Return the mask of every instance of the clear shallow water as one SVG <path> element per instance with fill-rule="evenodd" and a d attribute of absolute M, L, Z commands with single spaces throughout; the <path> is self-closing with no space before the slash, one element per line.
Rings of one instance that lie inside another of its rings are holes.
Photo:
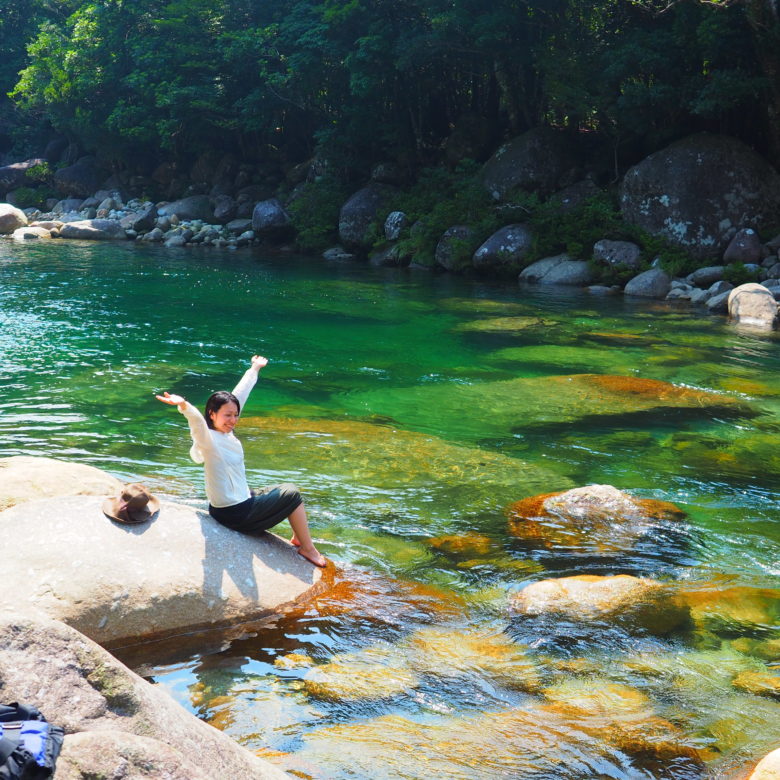
<path fill-rule="evenodd" d="M 240 430 L 251 483 L 294 479 L 305 491 L 321 550 L 343 567 L 333 594 L 248 636 L 207 638 L 124 652 L 192 711 L 289 769 L 310 777 L 721 777 L 780 744 L 780 702 L 733 685 L 742 672 L 775 673 L 780 567 L 780 454 L 780 346 L 777 336 L 743 333 L 701 311 L 558 291 L 519 291 L 516 287 L 298 258 L 86 244 L 20 246 L 0 241 L 0 455 L 46 455 L 91 463 L 128 479 L 142 479 L 158 493 L 203 506 L 202 474 L 187 458 L 187 431 L 180 417 L 153 399 L 164 388 L 202 403 L 212 390 L 232 387 L 255 351 L 271 359 L 245 411 Z M 707 581 L 730 605 L 663 639 L 603 626 L 545 625 L 510 617 L 507 597 L 529 581 L 578 573 L 646 575 L 689 585 Z M 685 522 L 658 525 L 628 545 L 593 537 L 547 546 L 509 535 L 504 507 L 516 499 L 590 483 L 608 483 L 643 497 L 672 501 L 689 515 Z M 367 667 L 375 690 L 354 698 L 325 696 L 310 683 L 312 667 L 335 659 L 357 680 Z M 570 709 L 582 681 L 592 691 L 610 692 L 626 709 L 621 736 L 592 710 Z M 624 734 L 633 716 L 648 730 L 654 717 L 674 727 L 675 749 L 639 747 Z M 704 393 L 672 403 L 655 387 L 606 385 L 581 374 L 657 380 Z M 535 682 L 529 683 L 517 651 L 533 664 Z M 679 746 L 699 750 L 704 764 L 691 760 Z"/>

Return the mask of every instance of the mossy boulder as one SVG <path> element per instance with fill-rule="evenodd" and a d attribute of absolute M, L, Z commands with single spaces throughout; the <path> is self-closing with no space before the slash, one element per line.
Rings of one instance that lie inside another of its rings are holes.
<path fill-rule="evenodd" d="M 618 554 L 629 550 L 663 521 L 679 521 L 686 515 L 673 504 L 656 500 L 636 498 L 609 485 L 589 485 L 563 492 L 540 495 L 520 500 L 510 505 L 507 510 L 510 534 L 531 544 L 559 550 L 567 549 L 588 550 L 600 554 Z"/>

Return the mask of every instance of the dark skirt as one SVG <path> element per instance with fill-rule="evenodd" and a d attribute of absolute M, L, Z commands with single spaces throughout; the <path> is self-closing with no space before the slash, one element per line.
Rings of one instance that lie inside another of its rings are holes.
<path fill-rule="evenodd" d="M 301 495 L 296 485 L 288 482 L 264 488 L 245 501 L 235 505 L 221 508 L 209 506 L 209 513 L 221 524 L 233 530 L 248 534 L 257 533 L 268 530 L 284 520 L 302 503 Z"/>

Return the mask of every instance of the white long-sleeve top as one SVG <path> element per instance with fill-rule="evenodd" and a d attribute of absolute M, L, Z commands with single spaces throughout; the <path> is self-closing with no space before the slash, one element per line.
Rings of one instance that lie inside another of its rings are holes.
<path fill-rule="evenodd" d="M 233 432 L 225 433 L 209 428 L 201 412 L 189 402 L 185 402 L 185 407 L 182 412 L 188 421 L 193 444 L 190 450 L 190 455 L 194 462 L 204 464 L 206 495 L 211 506 L 222 508 L 232 506 L 247 500 L 251 497 L 245 471 L 243 447 Z M 233 391 L 240 403 L 242 412 L 247 399 L 257 380 L 257 372 L 250 367 L 244 374 Z"/>

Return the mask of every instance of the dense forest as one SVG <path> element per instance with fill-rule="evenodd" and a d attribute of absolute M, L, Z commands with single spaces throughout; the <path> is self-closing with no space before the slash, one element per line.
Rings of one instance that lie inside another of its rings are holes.
<path fill-rule="evenodd" d="M 455 157 L 485 158 L 500 141 L 542 124 L 567 127 L 592 135 L 616 172 L 673 139 L 703 129 L 735 135 L 778 163 L 780 155 L 780 32 L 773 0 L 747 0 L 739 4 L 647 0 L 295 0 L 15 0 L 0 13 L 0 155 L 17 159 L 38 153 L 55 134 L 117 170 L 147 172 L 162 162 L 189 163 L 205 150 L 230 151 L 251 162 L 274 160 L 281 170 L 318 155 L 341 180 L 360 180 L 376 162 L 389 161 L 411 172 L 445 161 L 448 148 Z"/>

